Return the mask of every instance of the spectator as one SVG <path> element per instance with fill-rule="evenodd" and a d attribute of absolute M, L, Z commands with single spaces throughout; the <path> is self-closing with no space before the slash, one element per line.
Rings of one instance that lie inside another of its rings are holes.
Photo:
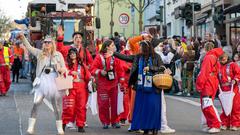
<path fill-rule="evenodd" d="M 229 43 L 228 45 L 226 41 L 222 41 L 221 43 L 222 45 L 223 51 L 227 54 L 229 59 L 231 59 L 233 57 L 233 53 L 232 46 L 229 45 Z"/>
<path fill-rule="evenodd" d="M 240 57 L 239 53 L 235 53 L 233 56 L 233 62 L 235 62 L 239 65 L 237 66 L 240 66 Z"/>
<path fill-rule="evenodd" d="M 118 32 L 114 32 L 114 38 L 113 38 L 115 46 L 116 46 L 117 52 L 121 51 L 120 50 L 120 37 Z"/>

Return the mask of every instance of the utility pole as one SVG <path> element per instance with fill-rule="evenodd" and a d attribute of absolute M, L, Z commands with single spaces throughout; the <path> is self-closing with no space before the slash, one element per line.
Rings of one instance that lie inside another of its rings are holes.
<path fill-rule="evenodd" d="M 212 0 L 212 6 L 211 4 L 212 10 L 212 30 L 211 28 L 213 36 L 215 35 L 215 27 L 214 20 L 215 8 L 215 4 L 214 0 Z"/>
<path fill-rule="evenodd" d="M 196 26 L 195 21 L 195 3 L 194 5 L 195 1 L 196 0 L 193 0 L 192 6 L 193 20 L 193 27 L 192 25 L 193 31 L 193 37 L 196 37 L 195 26 Z"/>
<path fill-rule="evenodd" d="M 165 32 L 164 35 L 162 34 L 164 36 L 166 36 L 166 0 L 164 0 L 163 6 L 164 8 L 164 29 L 165 27 L 164 32 Z M 161 26 L 162 28 L 162 25 Z M 163 32 L 163 31 L 162 30 L 162 32 Z"/>
<path fill-rule="evenodd" d="M 99 10 L 99 1 L 101 0 L 97 0 L 97 17 L 99 18 L 100 17 Z M 99 39 L 100 37 L 100 32 L 98 28 L 97 30 L 97 35 Z"/>

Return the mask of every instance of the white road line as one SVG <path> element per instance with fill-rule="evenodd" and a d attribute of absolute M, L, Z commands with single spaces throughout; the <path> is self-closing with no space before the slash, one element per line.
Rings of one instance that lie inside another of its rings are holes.
<path fill-rule="evenodd" d="M 165 97 L 176 100 L 186 103 L 199 107 L 201 106 L 201 104 L 197 102 L 187 99 L 179 98 L 181 97 L 171 96 L 165 95 Z"/>
<path fill-rule="evenodd" d="M 48 100 L 44 98 L 43 101 L 45 104 L 45 106 L 46 104 L 48 108 L 53 112 L 54 112 L 54 110 L 52 105 Z"/>
<path fill-rule="evenodd" d="M 16 108 L 17 112 L 19 116 L 18 115 L 19 119 L 18 121 L 19 123 L 19 129 L 20 135 L 23 135 L 22 126 L 22 121 L 20 113 L 17 102 L 16 103 L 15 90 L 13 94 L 13 95 Z"/>

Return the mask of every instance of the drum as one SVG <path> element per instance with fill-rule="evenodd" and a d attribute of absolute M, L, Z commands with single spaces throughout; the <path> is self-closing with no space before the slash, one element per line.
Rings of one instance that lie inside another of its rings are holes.
<path fill-rule="evenodd" d="M 155 86 L 156 87 L 160 89 L 170 89 L 172 87 L 173 79 L 171 75 L 167 74 L 157 74 L 153 76 L 153 83 Z"/>

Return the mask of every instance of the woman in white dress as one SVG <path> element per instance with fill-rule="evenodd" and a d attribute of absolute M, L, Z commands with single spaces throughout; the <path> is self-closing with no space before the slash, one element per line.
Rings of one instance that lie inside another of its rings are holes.
<path fill-rule="evenodd" d="M 56 118 L 56 122 L 57 130 L 59 135 L 63 135 L 64 133 L 62 126 L 61 113 L 61 103 L 62 93 L 59 93 L 61 92 L 57 90 L 55 79 L 56 78 L 58 73 L 62 74 L 66 72 L 66 69 L 63 56 L 60 52 L 56 51 L 56 47 L 54 41 L 51 37 L 46 37 L 43 43 L 43 47 L 42 50 L 32 47 L 28 41 L 23 34 L 20 34 L 19 38 L 22 40 L 28 51 L 34 55 L 37 59 L 37 64 L 36 73 L 35 85 L 33 82 L 33 91 L 35 92 L 34 97 L 34 104 L 31 113 L 31 118 L 29 118 L 29 123 L 27 131 L 28 134 L 34 134 L 34 128 L 36 121 L 37 112 L 38 108 L 43 101 L 44 98 L 50 99 L 51 102 L 53 107 Z M 39 82 L 41 83 L 36 83 Z"/>

